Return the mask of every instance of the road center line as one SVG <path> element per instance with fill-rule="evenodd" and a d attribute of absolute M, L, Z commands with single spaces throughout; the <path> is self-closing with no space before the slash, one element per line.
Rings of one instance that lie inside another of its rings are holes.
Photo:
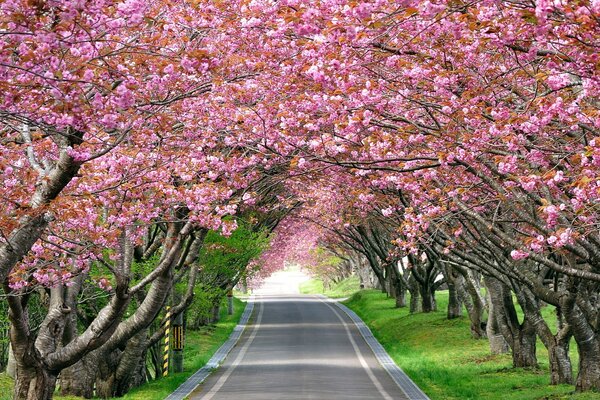
<path fill-rule="evenodd" d="M 359 360 L 360 363 L 372 382 L 384 399 L 389 400 L 393 400 L 393 396 L 392 398 L 383 387 L 381 383 L 373 373 L 353 337 L 348 325 L 344 320 L 342 316 L 337 312 L 337 310 L 328 303 L 319 298 L 318 299 L 328 307 L 329 307 L 343 325 L 347 335 Z"/>
<path fill-rule="evenodd" d="M 263 301 L 258 304 L 260 308 L 251 334 L 233 362 L 228 368 L 225 372 L 207 393 L 200 400 L 210 400 L 220 389 L 225 383 L 234 370 L 240 363 L 256 336 L 261 322 L 264 308 Z"/>

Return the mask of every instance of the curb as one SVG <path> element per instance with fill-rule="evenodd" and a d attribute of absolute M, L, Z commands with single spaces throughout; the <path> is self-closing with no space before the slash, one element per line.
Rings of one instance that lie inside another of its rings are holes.
<path fill-rule="evenodd" d="M 248 299 L 247 304 L 238 324 L 234 329 L 227 341 L 223 344 L 205 365 L 191 376 L 164 400 L 183 400 L 193 392 L 223 361 L 239 340 L 248 322 L 254 307 L 254 298 L 253 296 Z"/>
<path fill-rule="evenodd" d="M 328 299 L 332 302 L 347 315 L 354 323 L 364 339 L 375 355 L 379 362 L 410 400 L 430 400 L 428 396 L 419 388 L 393 360 L 379 342 L 373 335 L 371 331 L 358 315 L 346 306 L 334 300 Z"/>

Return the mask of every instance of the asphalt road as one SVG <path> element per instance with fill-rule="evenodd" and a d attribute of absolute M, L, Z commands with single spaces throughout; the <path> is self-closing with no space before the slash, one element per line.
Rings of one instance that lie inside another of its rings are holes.
<path fill-rule="evenodd" d="M 320 400 L 377 399 L 397 400 L 407 398 L 378 362 L 351 320 L 338 308 L 315 296 L 289 295 L 266 296 L 257 296 L 252 322 L 247 328 L 237 346 L 233 349 L 219 369 L 208 378 L 189 398 L 203 400 L 259 400 L 316 399 Z"/>

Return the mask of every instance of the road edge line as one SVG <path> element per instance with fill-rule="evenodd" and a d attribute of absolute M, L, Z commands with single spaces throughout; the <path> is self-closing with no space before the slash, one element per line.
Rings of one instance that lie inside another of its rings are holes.
<path fill-rule="evenodd" d="M 346 306 L 337 301 L 326 296 L 321 295 L 336 305 L 340 309 L 352 320 L 366 342 L 373 352 L 379 362 L 394 381 L 410 400 L 431 400 L 394 361 L 375 337 L 370 329 L 356 313 Z"/>
<path fill-rule="evenodd" d="M 211 387 L 212 388 L 199 399 L 203 400 L 209 400 L 213 398 L 223 386 L 235 369 L 241 362 L 255 338 L 260 327 L 264 310 L 264 304 L 260 302 L 258 314 L 253 325 L 252 331 L 246 342 L 245 342 L 236 358 L 233 362 L 225 371 L 215 384 Z"/>
<path fill-rule="evenodd" d="M 386 400 L 393 400 L 392 396 L 387 392 L 383 386 L 380 381 L 375 375 L 369 366 L 364 357 L 354 338 L 349 326 L 350 326 L 338 312 L 330 303 L 329 301 L 324 301 L 323 299 L 319 299 L 322 303 L 326 305 L 335 315 L 342 324 L 344 328 L 349 340 L 360 363 L 364 370 L 367 374 L 371 381 L 379 392 L 382 397 Z"/>
<path fill-rule="evenodd" d="M 240 320 L 227 340 L 213 355 L 206 364 L 192 375 L 173 392 L 164 400 L 183 400 L 188 396 L 201 384 L 202 384 L 213 371 L 218 368 L 239 340 L 247 326 L 255 304 L 255 298 L 253 294 L 248 300 L 245 308 Z"/>

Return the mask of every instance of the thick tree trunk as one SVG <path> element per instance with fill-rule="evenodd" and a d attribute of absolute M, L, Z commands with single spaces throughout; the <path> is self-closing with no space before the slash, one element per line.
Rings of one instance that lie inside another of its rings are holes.
<path fill-rule="evenodd" d="M 97 361 L 87 356 L 72 366 L 62 371 L 60 375 L 60 380 L 61 394 L 64 396 L 76 396 L 88 399 L 92 398 L 94 394 L 94 385 L 96 377 L 96 371 L 98 367 Z"/>
<path fill-rule="evenodd" d="M 108 354 L 104 351 L 100 351 L 96 354 L 98 358 L 98 365 L 96 373 L 96 379 L 95 383 L 96 389 L 96 396 L 100 398 L 107 399 L 113 397 L 114 392 L 116 375 L 115 372 L 117 368 L 120 354 L 118 351 L 109 352 Z"/>
<path fill-rule="evenodd" d="M 12 352 L 12 347 L 9 342 L 8 357 L 8 358 L 6 370 L 6 374 L 14 380 L 16 376 L 16 362 L 13 351 Z"/>
<path fill-rule="evenodd" d="M 13 396 L 14 400 L 42 400 L 51 399 L 53 395 L 57 376 L 60 370 L 51 370 L 46 362 L 45 356 L 54 352 L 64 329 L 64 309 L 58 305 L 54 297 L 49 311 L 40 328 L 37 336 L 30 331 L 27 308 L 27 295 L 21 298 L 17 297 L 9 298 L 10 307 L 9 316 L 12 324 L 10 331 L 11 345 L 16 363 L 16 375 Z"/>
<path fill-rule="evenodd" d="M 510 349 L 509 345 L 505 338 L 501 333 L 498 321 L 498 312 L 494 303 L 491 299 L 490 293 L 488 289 L 488 318 L 486 326 L 486 332 L 489 342 L 491 354 L 500 354 L 507 353 Z"/>
<path fill-rule="evenodd" d="M 131 339 L 128 343 L 119 363 L 116 373 L 115 391 L 114 389 L 115 396 L 120 397 L 126 394 L 133 388 L 137 387 L 146 382 L 146 353 L 148 336 L 147 335 L 147 330 L 143 330 Z"/>
<path fill-rule="evenodd" d="M 551 385 L 566 384 L 574 384 L 573 377 L 572 365 L 569 354 L 569 342 L 568 340 L 561 343 L 555 343 L 557 344 L 548 348 L 551 379 Z"/>
<path fill-rule="evenodd" d="M 394 265 L 388 264 L 386 267 L 389 285 L 388 294 L 395 299 L 395 307 L 397 308 L 406 307 L 406 288 L 398 270 Z"/>
<path fill-rule="evenodd" d="M 490 308 L 493 308 L 494 321 L 488 320 L 488 324 L 495 323 L 498 330 L 503 336 L 511 348 L 513 360 L 513 367 L 538 367 L 536 353 L 536 330 L 532 320 L 531 313 L 525 308 L 523 309 L 524 319 L 522 324 L 519 323 L 510 288 L 505 283 L 491 276 L 486 276 L 485 282 L 490 298 Z M 490 343 L 497 340 L 497 338 L 490 337 Z"/>
<path fill-rule="evenodd" d="M 432 284 L 428 282 L 424 285 L 419 285 L 421 300 L 422 308 L 422 312 L 429 313 L 427 312 L 437 311 L 437 304 L 435 298 L 435 291 Z"/>
<path fill-rule="evenodd" d="M 46 369 L 40 364 L 36 367 L 19 368 L 19 372 L 16 377 L 13 398 L 15 400 L 48 400 L 52 399 L 55 387 L 56 379 L 56 375 Z"/>
<path fill-rule="evenodd" d="M 536 341 L 537 337 L 533 326 L 527 319 L 523 324 L 524 326 L 518 330 L 517 334 L 513 336 L 512 349 L 513 367 L 521 367 L 526 368 L 533 367 L 537 367 L 538 365 L 536 353 Z"/>
<path fill-rule="evenodd" d="M 401 308 L 406 307 L 406 287 L 403 285 L 397 285 L 395 289 L 396 290 L 395 303 L 395 307 L 397 308 Z"/>
<path fill-rule="evenodd" d="M 600 344 L 597 337 L 593 337 L 589 342 L 580 344 L 578 342 L 579 364 L 579 370 L 576 381 L 576 390 L 579 391 L 600 390 Z"/>
<path fill-rule="evenodd" d="M 421 311 L 421 304 L 419 290 L 418 283 L 414 277 L 411 272 L 411 274 L 408 279 L 408 290 L 410 294 L 409 313 L 417 313 Z"/>
<path fill-rule="evenodd" d="M 462 276 L 455 271 L 455 269 L 447 265 L 445 267 L 445 276 L 448 288 L 449 294 L 449 299 L 447 313 L 447 319 L 453 319 L 458 318 L 462 316 L 462 303 L 460 293 L 461 289 L 464 284 Z"/>
<path fill-rule="evenodd" d="M 579 362 L 579 368 L 576 380 L 576 391 L 600 390 L 600 338 L 593 326 L 590 326 L 588 318 L 576 303 L 575 296 L 582 294 L 573 294 L 567 298 L 563 298 L 561 302 L 561 309 L 567 322 L 572 327 L 572 332 L 578 346 Z M 583 302 L 589 299 L 582 299 Z"/>
<path fill-rule="evenodd" d="M 527 287 L 522 287 L 517 295 L 517 297 L 522 308 L 527 311 L 528 316 L 535 328 L 537 334 L 548 351 L 551 380 L 551 384 L 573 384 L 573 378 L 571 362 L 569 356 L 569 343 L 572 336 L 570 325 L 563 323 L 561 307 L 557 308 L 559 327 L 557 334 L 553 334 L 548 325 L 542 316 L 540 305 L 541 303 Z"/>
<path fill-rule="evenodd" d="M 486 326 L 483 320 L 483 314 L 485 307 L 485 303 L 481 294 L 479 282 L 471 271 L 467 271 L 464 276 L 464 285 L 458 289 L 461 296 L 471 323 L 471 334 L 474 339 L 478 339 L 486 337 Z"/>
<path fill-rule="evenodd" d="M 126 348 L 122 351 L 117 349 L 108 354 L 102 352 L 98 354 L 99 359 L 107 361 L 100 361 L 101 367 L 98 375 L 96 379 L 97 396 L 104 398 L 120 397 L 126 394 L 129 390 L 146 382 L 146 353 L 147 331 L 145 328 L 127 342 Z"/>

